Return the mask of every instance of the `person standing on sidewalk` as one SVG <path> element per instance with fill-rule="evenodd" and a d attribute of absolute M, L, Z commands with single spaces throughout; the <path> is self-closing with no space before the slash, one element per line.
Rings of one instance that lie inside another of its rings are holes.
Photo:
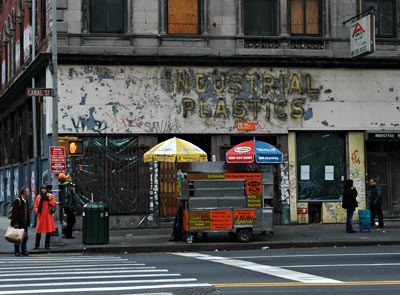
<path fill-rule="evenodd" d="M 377 215 L 379 224 L 379 228 L 384 228 L 383 215 L 382 207 L 383 203 L 383 198 L 380 186 L 378 185 L 377 184 L 376 179 L 370 179 L 369 182 L 369 190 L 368 195 L 369 201 L 369 205 L 371 212 L 371 226 L 374 226 L 375 222 L 375 218 Z"/>
<path fill-rule="evenodd" d="M 57 205 L 55 197 L 47 191 L 47 187 L 43 184 L 40 188 L 40 194 L 36 197 L 34 206 L 34 210 L 37 216 L 36 237 L 34 250 L 38 249 L 40 245 L 41 235 L 42 233 L 46 234 L 45 241 L 45 249 L 50 251 L 50 237 L 51 233 L 55 231 L 55 227 L 54 216 L 49 213 L 49 206 L 57 207 Z"/>
<path fill-rule="evenodd" d="M 23 187 L 20 192 L 19 197 L 14 200 L 12 206 L 13 207 L 11 221 L 10 225 L 15 228 L 25 229 L 25 233 L 24 238 L 21 244 L 14 244 L 14 252 L 15 256 L 28 256 L 29 254 L 27 251 L 28 232 L 28 228 L 30 224 L 29 207 L 28 200 L 30 192 L 29 188 Z"/>
<path fill-rule="evenodd" d="M 69 184 L 69 189 L 67 194 L 67 198 L 65 203 L 64 210 L 65 213 L 67 218 L 67 224 L 65 228 L 64 229 L 64 234 L 66 239 L 70 239 L 75 237 L 72 236 L 73 225 L 74 226 L 76 222 L 75 213 L 76 205 L 77 205 L 75 193 L 75 183 L 71 182 Z"/>
<path fill-rule="evenodd" d="M 357 232 L 353 229 L 352 225 L 352 221 L 355 210 L 355 208 L 359 206 L 358 205 L 356 198 L 358 194 L 357 190 L 356 189 L 353 185 L 353 180 L 349 179 L 345 181 L 342 204 L 342 208 L 346 209 L 347 211 L 346 226 L 346 232 L 349 233 L 353 233 Z"/>

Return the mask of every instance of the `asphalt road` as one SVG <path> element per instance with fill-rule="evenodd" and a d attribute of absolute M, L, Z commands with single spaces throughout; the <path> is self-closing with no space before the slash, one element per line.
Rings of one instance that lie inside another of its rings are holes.
<path fill-rule="evenodd" d="M 314 294 L 389 295 L 400 294 L 400 249 L 396 246 L 357 247 L 313 248 L 241 251 L 187 252 L 113 255 L 53 254 L 32 255 L 28 257 L 0 256 L 0 294 L 149 294 L 153 295 L 188 294 L 247 294 L 251 295 L 260 294 Z"/>

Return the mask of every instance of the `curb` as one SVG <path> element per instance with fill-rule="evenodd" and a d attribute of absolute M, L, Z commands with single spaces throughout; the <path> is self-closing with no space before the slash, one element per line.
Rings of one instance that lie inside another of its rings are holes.
<path fill-rule="evenodd" d="M 341 241 L 337 242 L 305 242 L 283 243 L 259 243 L 261 242 L 243 244 L 235 243 L 210 243 L 188 244 L 183 243 L 181 244 L 161 245 L 145 245 L 131 246 L 99 247 L 82 245 L 82 248 L 56 248 L 49 251 L 43 250 L 30 251 L 30 255 L 39 254 L 50 254 L 73 253 L 148 253 L 181 252 L 215 251 L 251 250 L 262 250 L 262 247 L 267 247 L 270 249 L 297 248 L 308 248 L 331 247 L 344 247 L 367 246 L 377 246 L 400 245 L 400 241 L 383 241 L 378 243 L 377 241 L 358 241 L 356 242 Z M 12 249 L 9 251 L 0 251 L 0 254 L 13 254 Z"/>

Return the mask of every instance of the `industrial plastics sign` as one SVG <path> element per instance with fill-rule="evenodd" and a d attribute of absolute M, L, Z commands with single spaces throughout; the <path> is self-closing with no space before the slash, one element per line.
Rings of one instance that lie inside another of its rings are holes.
<path fill-rule="evenodd" d="M 352 58 L 359 57 L 375 52 L 375 33 L 374 26 L 375 22 L 374 19 L 374 15 L 371 14 L 353 22 L 350 29 L 350 53 Z"/>

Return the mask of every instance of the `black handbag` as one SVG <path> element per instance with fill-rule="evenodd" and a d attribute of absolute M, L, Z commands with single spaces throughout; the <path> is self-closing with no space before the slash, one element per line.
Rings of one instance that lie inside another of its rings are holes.
<path fill-rule="evenodd" d="M 48 207 L 48 211 L 52 216 L 57 210 L 57 208 L 50 205 Z"/>

